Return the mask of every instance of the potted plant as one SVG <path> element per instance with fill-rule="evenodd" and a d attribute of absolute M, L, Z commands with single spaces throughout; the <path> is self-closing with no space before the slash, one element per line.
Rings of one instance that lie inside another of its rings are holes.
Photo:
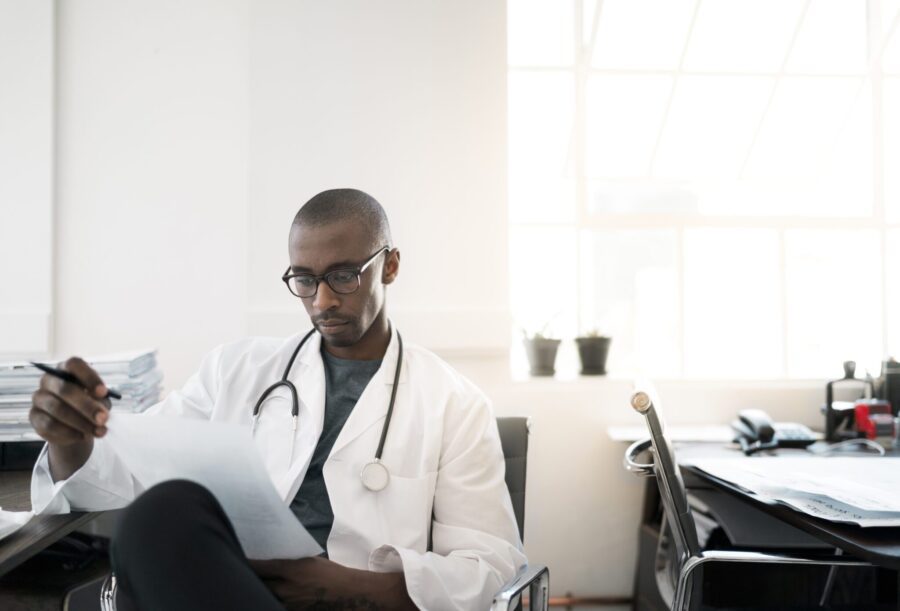
<path fill-rule="evenodd" d="M 581 375 L 606 375 L 606 364 L 609 348 L 611 341 L 611 337 L 601 335 L 597 330 L 591 330 L 586 334 L 576 338 L 576 342 L 581 363 Z"/>
<path fill-rule="evenodd" d="M 531 376 L 553 376 L 555 373 L 555 362 L 560 341 L 558 338 L 547 337 L 546 332 L 547 324 L 542 330 L 529 335 L 525 331 L 523 339 L 529 364 L 530 372 Z"/>

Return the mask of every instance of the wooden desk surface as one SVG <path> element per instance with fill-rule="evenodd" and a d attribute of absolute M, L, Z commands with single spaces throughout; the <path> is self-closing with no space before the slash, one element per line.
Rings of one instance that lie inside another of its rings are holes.
<path fill-rule="evenodd" d="M 58 540 L 95 517 L 98 512 L 75 512 L 68 514 L 35 516 L 29 522 L 16 532 L 0 540 L 0 575 L 4 574 Z M 12 511 L 26 511 L 31 509 L 30 494 L 31 471 L 0 471 L 0 507 Z"/>
<path fill-rule="evenodd" d="M 900 570 L 900 527 L 886 527 L 864 528 L 853 525 L 836 523 L 816 518 L 782 505 L 762 499 L 735 486 L 730 483 L 688 466 L 681 466 L 686 476 L 691 476 L 733 495 L 773 516 L 857 557 L 878 565 Z M 679 452 L 692 454 L 698 450 L 692 447 L 686 452 L 684 448 L 676 448 L 676 457 Z M 710 448 L 706 450 L 718 453 L 722 451 Z M 878 460 L 874 455 L 871 460 Z"/>

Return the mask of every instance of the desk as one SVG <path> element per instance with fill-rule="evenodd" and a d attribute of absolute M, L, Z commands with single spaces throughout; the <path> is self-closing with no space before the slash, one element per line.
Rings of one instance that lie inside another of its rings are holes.
<path fill-rule="evenodd" d="M 877 565 L 900 570 L 900 527 L 882 528 L 861 528 L 853 525 L 836 523 L 812 517 L 779 504 L 763 500 L 727 482 L 690 467 L 681 468 L 686 477 L 690 475 L 748 503 L 774 517 L 848 553 Z"/>
<path fill-rule="evenodd" d="M 776 527 L 792 530 L 818 545 L 836 547 L 851 555 L 887 569 L 900 570 L 900 528 L 864 528 L 817 519 L 784 506 L 763 500 L 729 483 L 687 466 L 681 466 L 689 499 L 698 499 L 710 493 L 724 495 L 761 514 Z M 640 537 L 639 566 L 636 578 L 634 599 L 638 610 L 664 608 L 658 596 L 653 578 L 656 540 L 659 534 L 659 495 L 655 479 L 648 478 L 646 487 Z M 740 450 L 718 443 L 683 443 L 674 445 L 675 456 L 679 462 L 702 457 L 740 456 Z M 777 454 L 805 453 L 805 450 L 780 449 Z M 793 549 L 794 545 L 780 546 Z M 870 460 L 879 460 L 875 455 Z M 791 537 L 792 542 L 798 537 Z"/>
<path fill-rule="evenodd" d="M 69 514 L 36 516 L 19 530 L 0 541 L 0 575 L 3 575 L 58 540 L 96 517 L 100 512 L 74 512 Z M 27 471 L 10 471 L 0 472 L 0 506 L 7 510 L 20 511 L 31 509 L 30 490 L 31 470 Z"/>

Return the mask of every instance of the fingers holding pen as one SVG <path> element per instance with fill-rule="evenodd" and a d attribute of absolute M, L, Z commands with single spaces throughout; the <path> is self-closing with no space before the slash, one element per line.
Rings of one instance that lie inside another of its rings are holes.
<path fill-rule="evenodd" d="M 74 375 L 84 387 L 94 397 L 98 399 L 107 398 L 108 390 L 100 377 L 84 360 L 79 357 L 69 357 L 62 366 L 62 369 Z"/>
<path fill-rule="evenodd" d="M 44 392 L 56 398 L 68 410 L 78 414 L 94 426 L 103 427 L 109 418 L 109 409 L 103 402 L 91 396 L 89 392 L 75 384 L 63 381 L 56 377 L 44 374 L 41 379 L 39 392 Z"/>
<path fill-rule="evenodd" d="M 36 432 L 45 440 L 53 444 L 63 445 L 63 446 L 86 441 L 84 434 L 77 430 L 72 428 L 35 407 L 32 407 L 29 413 L 29 420 Z"/>
<path fill-rule="evenodd" d="M 57 396 L 44 390 L 37 390 L 32 397 L 32 409 L 29 415 L 33 425 L 36 418 L 41 427 L 52 434 L 55 432 L 67 438 L 71 437 L 66 429 L 58 429 L 53 423 L 61 424 L 75 432 L 83 439 L 88 439 L 92 437 L 102 436 L 106 431 L 106 427 L 102 425 L 97 425 Z M 45 416 L 50 418 L 53 422 L 48 424 Z M 41 431 L 36 425 L 36 430 Z"/>

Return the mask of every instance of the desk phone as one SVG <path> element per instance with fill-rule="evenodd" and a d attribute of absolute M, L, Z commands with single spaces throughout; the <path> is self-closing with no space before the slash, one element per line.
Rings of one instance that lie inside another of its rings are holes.
<path fill-rule="evenodd" d="M 738 419 L 730 423 L 736 434 L 735 441 L 739 443 L 745 454 L 750 455 L 758 451 L 782 447 L 789 448 L 805 448 L 816 441 L 816 435 L 807 427 L 798 423 L 775 423 L 764 411 L 757 409 L 750 409 L 739 412 Z"/>

